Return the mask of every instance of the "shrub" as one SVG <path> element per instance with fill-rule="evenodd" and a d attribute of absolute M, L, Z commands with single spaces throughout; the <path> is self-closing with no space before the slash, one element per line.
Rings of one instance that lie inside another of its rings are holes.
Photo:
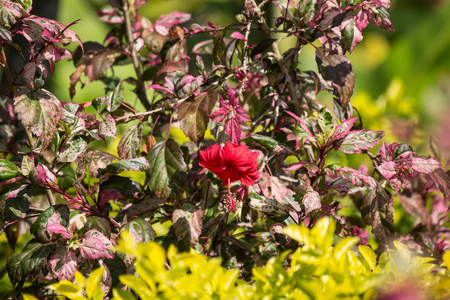
<path fill-rule="evenodd" d="M 383 263 L 388 248 L 397 247 L 406 257 L 406 249 L 394 240 L 401 236 L 394 229 L 394 198 L 419 221 L 401 237 L 404 244 L 440 263 L 448 238 L 446 218 L 449 195 L 449 177 L 437 158 L 421 157 L 407 144 L 382 144 L 376 149 L 384 133 L 364 128 L 362 118 L 350 103 L 355 81 L 351 63 L 347 56 L 362 40 L 362 31 L 370 21 L 380 28 L 392 30 L 388 11 L 391 1 L 262 1 L 246 0 L 234 23 L 222 28 L 211 23 L 195 24 L 189 14 L 175 11 L 152 22 L 139 14 L 139 8 L 148 1 L 112 1 L 98 12 L 101 20 L 114 25 L 103 45 L 95 41 L 82 42 L 74 30 L 76 22 L 65 25 L 53 20 L 30 15 L 31 1 L 0 0 L 0 62 L 9 85 L 2 94 L 6 118 L 1 122 L 0 195 L 1 207 L 0 228 L 14 234 L 14 226 L 27 226 L 24 220 L 35 219 L 29 231 L 34 236 L 20 252 L 9 257 L 6 266 L 16 297 L 25 289 L 41 298 L 55 295 L 46 288 L 50 284 L 60 292 L 70 288 L 74 297 L 85 297 L 81 290 L 86 277 L 86 297 L 98 299 L 122 282 L 136 284 L 143 283 L 132 274 L 137 271 L 151 293 L 157 293 L 149 282 L 162 279 L 144 267 L 154 263 L 164 276 L 176 276 L 179 290 L 160 284 L 163 293 L 196 292 L 185 288 L 208 288 L 219 296 L 252 293 L 257 297 L 269 294 L 302 293 L 313 297 L 322 283 L 329 293 L 361 296 L 369 290 L 375 264 L 370 248 L 360 247 L 362 255 L 371 257 L 370 262 L 356 259 L 356 252 L 340 253 L 354 244 L 367 245 L 369 236 Z M 63 101 L 44 88 L 48 74 L 53 72 L 56 61 L 73 58 L 76 68 L 70 79 L 70 96 L 75 97 L 78 82 L 83 86 L 94 80 L 104 81 L 107 92 L 84 103 Z M 201 269 L 198 274 L 181 266 L 176 272 L 165 269 L 163 248 L 168 251 L 167 257 L 188 264 L 191 259 L 225 280 L 215 281 L 209 286 L 187 285 L 189 281 L 205 275 Z M 26 62 L 18 75 L 10 71 L 5 48 L 20 52 Z M 300 62 L 301 50 L 306 47 L 315 48 L 317 71 L 302 69 Z M 331 231 L 310 243 L 303 228 L 285 226 L 304 223 L 314 235 L 323 225 Z M 147 245 L 154 255 L 160 252 L 158 261 L 143 259 L 143 245 L 131 251 L 131 239 L 135 244 L 157 242 Z M 116 66 L 129 63 L 134 67 L 135 78 L 123 78 L 113 71 Z M 14 37 L 24 37 L 29 43 L 27 56 L 15 43 Z M 333 103 L 333 111 L 316 101 L 319 91 Z M 189 141 L 178 141 L 171 133 L 176 124 Z M 138 105 L 124 92 L 127 85 L 133 86 Z M 366 163 L 355 167 L 350 162 L 361 153 Z M 272 25 L 268 9 L 276 9 L 279 14 Z M 80 44 L 73 54 L 64 48 L 69 43 Z M 285 52 L 279 49 L 284 39 L 293 41 Z M 105 151 L 102 142 L 109 148 L 118 139 L 117 151 Z M 339 274 L 340 263 L 347 266 L 351 274 Z M 115 248 L 119 235 L 130 243 Z M 347 289 L 358 282 L 364 283 L 360 291 Z M 333 233 L 340 242 L 330 251 Z M 13 246 L 18 236 L 9 233 L 8 240 Z M 120 135 L 116 126 L 126 124 L 126 130 Z M 345 281 L 342 291 L 331 285 Z M 309 264 L 297 264 L 311 254 Z M 345 165 L 334 162 L 346 155 Z M 117 290 L 115 297 L 131 294 Z M 129 286 L 139 295 L 140 286 Z M 286 250 L 295 253 L 286 260 Z M 313 259 L 331 251 L 319 261 Z M 198 253 L 183 254 L 192 248 Z M 293 276 L 299 270 L 304 277 Z M 286 276 L 286 282 L 276 276 Z M 102 293 L 97 287 L 101 280 Z"/>

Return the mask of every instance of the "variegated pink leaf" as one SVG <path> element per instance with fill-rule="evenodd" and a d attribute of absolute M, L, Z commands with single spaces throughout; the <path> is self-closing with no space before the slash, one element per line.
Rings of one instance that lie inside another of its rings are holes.
<path fill-rule="evenodd" d="M 71 250 L 65 246 L 59 245 L 57 247 L 48 259 L 48 263 L 50 264 L 51 270 L 56 276 L 60 280 L 66 280 L 71 281 L 74 277 L 75 272 L 77 269 L 77 258 L 75 253 Z"/>
<path fill-rule="evenodd" d="M 93 229 L 86 232 L 83 236 L 82 242 L 79 248 L 81 256 L 86 259 L 112 258 L 113 258 L 113 246 L 111 242 L 108 238 L 98 231 Z"/>

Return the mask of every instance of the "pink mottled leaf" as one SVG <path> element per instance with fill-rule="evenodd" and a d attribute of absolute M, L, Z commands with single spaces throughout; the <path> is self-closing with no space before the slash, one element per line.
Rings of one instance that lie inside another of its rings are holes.
<path fill-rule="evenodd" d="M 98 231 L 93 229 L 86 232 L 83 236 L 82 242 L 79 248 L 81 256 L 86 259 L 112 258 L 113 258 L 113 246 L 111 242 L 108 238 Z"/>
<path fill-rule="evenodd" d="M 13 25 L 23 16 L 27 14 L 27 10 L 31 7 L 31 3 L 27 5 L 24 3 L 17 3 L 16 1 L 4 0 L 0 0 L 0 25 L 7 29 L 11 29 L 12 25 Z"/>
<path fill-rule="evenodd" d="M 338 149 L 343 152 L 349 154 L 355 154 L 362 153 L 362 150 L 367 150 L 373 147 L 384 137 L 384 133 L 382 131 L 362 130 L 356 131 L 351 131 L 343 140 L 338 143 Z"/>
<path fill-rule="evenodd" d="M 24 127 L 29 129 L 37 138 L 32 140 L 35 148 L 40 142 L 41 150 L 47 149 L 53 137 L 57 131 L 57 125 L 61 117 L 61 102 L 53 94 L 46 90 L 42 89 L 33 92 L 28 87 L 23 87 L 18 90 L 14 99 L 14 111 L 18 116 Z"/>
<path fill-rule="evenodd" d="M 176 209 L 173 214 L 173 224 L 177 238 L 181 240 L 188 237 L 191 242 L 199 241 L 198 240 L 202 231 L 203 217 L 203 210 L 187 202 L 185 202 L 182 209 Z"/>
<path fill-rule="evenodd" d="M 156 32 L 164 36 L 167 36 L 171 27 L 187 21 L 191 19 L 191 15 L 187 13 L 183 13 L 176 11 L 174 11 L 170 13 L 165 15 L 160 16 L 155 23 L 154 27 Z"/>
<path fill-rule="evenodd" d="M 56 176 L 49 170 L 47 166 L 40 164 L 38 164 L 30 173 L 29 175 L 30 179 L 33 183 L 43 185 L 48 184 L 52 184 L 53 186 L 56 182 Z"/>
<path fill-rule="evenodd" d="M 381 175 L 387 179 L 389 179 L 393 177 L 397 173 L 396 168 L 396 163 L 393 161 L 385 161 L 375 168 L 380 172 Z"/>
<path fill-rule="evenodd" d="M 375 179 L 360 171 L 353 169 L 349 167 L 342 167 L 337 170 L 338 174 L 344 179 L 352 183 L 352 185 L 362 187 L 360 186 L 368 185 L 375 189 L 377 187 L 377 183 Z"/>
<path fill-rule="evenodd" d="M 116 123 L 112 115 L 108 114 L 105 118 L 100 124 L 99 129 L 99 134 L 105 137 L 110 137 L 115 138 L 116 136 Z"/>
<path fill-rule="evenodd" d="M 294 192 L 281 183 L 277 177 L 268 175 L 269 174 L 265 173 L 263 178 L 259 181 L 259 185 L 261 189 L 264 196 L 268 198 L 274 199 L 281 204 L 285 204 L 285 198 L 289 195 L 294 195 Z"/>
<path fill-rule="evenodd" d="M 75 272 L 77 269 L 77 258 L 75 253 L 71 250 L 66 247 L 67 246 L 58 245 L 54 251 L 48 259 L 48 263 L 50 264 L 51 270 L 56 276 L 60 280 L 66 280 L 70 281 L 74 278 Z"/>
<path fill-rule="evenodd" d="M 119 142 L 117 149 L 120 158 L 125 159 L 130 159 L 135 158 L 139 156 L 142 139 L 142 133 L 143 125 L 140 121 L 139 123 L 135 125 L 126 131 L 122 136 Z"/>
<path fill-rule="evenodd" d="M 209 116 L 212 120 L 216 122 L 222 122 L 225 118 L 225 131 L 230 139 L 232 143 L 237 143 L 241 140 L 242 136 L 241 124 L 246 122 L 251 121 L 244 109 L 239 105 L 239 100 L 235 97 L 235 93 L 231 86 L 230 86 L 228 82 L 226 84 L 228 88 L 228 99 L 224 100 L 220 99 L 220 108 L 213 113 L 213 114 Z"/>
<path fill-rule="evenodd" d="M 243 35 L 239 32 L 235 31 L 237 32 L 233 32 L 230 36 L 232 38 L 241 40 L 245 41 L 246 40 L 244 35 Z"/>
<path fill-rule="evenodd" d="M 50 224 L 49 224 L 46 229 L 48 231 L 52 233 L 60 234 L 65 238 L 67 239 L 71 239 L 73 237 L 72 233 L 68 232 L 66 228 L 61 224 L 59 222 L 55 222 Z"/>
<path fill-rule="evenodd" d="M 320 195 L 310 187 L 309 187 L 306 194 L 305 194 L 303 198 L 302 203 L 305 209 L 305 213 L 307 214 L 322 207 L 321 202 Z"/>
<path fill-rule="evenodd" d="M 418 173 L 428 174 L 432 173 L 442 166 L 441 165 L 437 160 L 436 160 L 432 158 L 424 159 L 426 158 L 418 157 L 413 157 L 412 160 L 412 164 L 411 168 L 415 171 L 420 172 Z"/>
<path fill-rule="evenodd" d="M 356 122 L 357 118 L 352 118 L 342 122 L 342 123 L 336 126 L 333 136 L 331 141 L 334 141 L 339 140 L 344 138 L 349 134 L 351 129 L 355 122 Z"/>
<path fill-rule="evenodd" d="M 367 10 L 363 9 L 361 9 L 358 13 L 355 19 L 355 24 L 357 28 L 361 31 L 368 25 L 369 21 L 369 13 Z"/>

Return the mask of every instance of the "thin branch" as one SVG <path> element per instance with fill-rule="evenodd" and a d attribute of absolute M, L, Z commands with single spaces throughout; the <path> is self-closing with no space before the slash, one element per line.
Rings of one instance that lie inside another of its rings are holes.
<path fill-rule="evenodd" d="M 295 86 L 291 79 L 290 75 L 288 70 L 283 62 L 282 56 L 278 48 L 278 42 L 274 42 L 271 46 L 271 51 L 273 52 L 273 56 L 276 60 L 282 74 L 284 75 L 286 82 L 289 95 L 294 104 L 296 114 L 301 116 L 302 107 L 297 107 L 299 106 L 295 105 L 301 103 L 300 99 L 298 99 Z M 251 0 L 255 12 L 258 18 L 258 22 L 263 30 L 267 37 L 267 38 L 272 39 L 272 29 L 268 26 L 264 17 L 264 13 L 254 0 Z"/>
<path fill-rule="evenodd" d="M 134 115 L 129 116 L 125 116 L 117 118 L 114 120 L 117 122 L 125 120 L 129 121 L 139 119 L 146 116 L 168 109 L 173 109 L 178 105 L 184 102 L 190 98 L 190 96 L 183 98 L 171 104 L 170 107 L 162 107 L 149 111 L 141 113 L 138 113 Z"/>
<path fill-rule="evenodd" d="M 14 82 L 11 75 L 11 71 L 10 71 L 6 57 L 5 51 L 3 46 L 0 46 L 1 50 L 0 56 L 1 55 L 4 59 L 4 68 L 6 77 L 10 86 L 11 92 L 10 98 L 14 98 L 15 93 L 15 89 Z"/>
<path fill-rule="evenodd" d="M 137 54 L 134 46 L 134 42 L 132 34 L 131 23 L 129 12 L 128 1 L 123 0 L 123 8 L 125 23 L 126 31 L 126 35 L 129 51 L 131 55 L 133 65 L 137 78 L 137 86 L 136 91 L 138 96 L 146 110 L 151 110 L 151 105 L 148 98 L 144 82 L 142 77 L 142 73 L 139 62 Z"/>

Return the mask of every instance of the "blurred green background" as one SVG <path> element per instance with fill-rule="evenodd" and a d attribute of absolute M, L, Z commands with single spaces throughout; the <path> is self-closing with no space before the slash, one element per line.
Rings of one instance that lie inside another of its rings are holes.
<path fill-rule="evenodd" d="M 444 164 L 450 157 L 450 121 L 446 121 L 450 115 L 450 1 L 426 0 L 392 0 L 391 13 L 391 21 L 395 31 L 387 32 L 371 25 L 363 32 L 364 38 L 363 42 L 350 56 L 356 75 L 356 85 L 352 102 L 361 115 L 366 129 L 386 131 L 385 141 L 389 143 L 394 141 L 411 143 L 416 151 L 421 154 L 431 154 L 429 143 L 432 137 Z M 243 8 L 240 0 L 189 0 L 150 0 L 148 4 L 141 9 L 141 14 L 154 22 L 160 15 L 169 13 L 174 10 L 191 13 L 195 23 L 205 24 L 210 21 L 218 25 L 225 26 L 234 21 L 234 14 Z M 102 42 L 111 27 L 99 21 L 95 13 L 107 0 L 59 0 L 57 20 L 65 24 L 74 20 L 81 19 L 72 29 L 77 32 L 83 41 L 95 41 Z M 64 61 L 57 64 L 56 71 L 47 86 L 61 101 L 70 101 L 69 92 L 69 75 L 75 71 L 72 61 Z M 104 95 L 105 91 L 103 83 L 94 82 L 81 89 L 78 84 L 74 101 L 82 103 Z M 306 70 L 313 68 L 315 64 L 313 49 L 302 51 L 302 67 Z M 0 266 L 5 266 L 6 257 L 12 253 L 3 234 L 0 238 Z M 2 267 L 0 274 L 0 297 L 11 289 L 8 277 Z M 114 69 L 121 77 L 134 76 L 133 68 L 129 65 Z M 129 86 L 126 92 L 126 102 L 134 105 L 138 101 Z M 20 251 L 26 238 L 18 241 L 16 251 Z M 110 150 L 114 152 L 117 141 L 112 143 Z M 179 131 L 173 130 L 173 133 L 183 135 Z M 71 45 L 71 50 L 75 49 L 77 45 Z"/>

